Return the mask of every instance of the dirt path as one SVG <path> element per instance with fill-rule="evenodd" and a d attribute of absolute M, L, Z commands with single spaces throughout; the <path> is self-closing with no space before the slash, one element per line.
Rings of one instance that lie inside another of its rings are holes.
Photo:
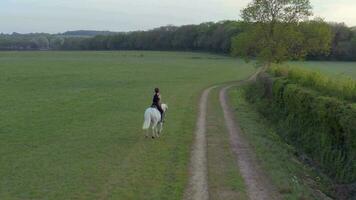
<path fill-rule="evenodd" d="M 207 156 L 206 145 L 207 147 L 206 138 L 206 121 L 207 103 L 209 94 L 212 89 L 216 88 L 216 86 L 204 90 L 199 102 L 199 113 L 197 123 L 196 125 L 195 140 L 192 151 L 190 163 L 190 177 L 189 184 L 185 192 L 184 196 L 184 200 L 208 200 L 209 198 L 208 188 L 207 173 Z"/>
<path fill-rule="evenodd" d="M 258 164 L 253 151 L 248 144 L 247 140 L 243 137 L 242 132 L 239 126 L 236 122 L 233 112 L 229 106 L 228 101 L 227 90 L 233 86 L 228 86 L 221 89 L 219 97 L 220 101 L 224 114 L 227 129 L 229 133 L 231 147 L 236 157 L 238 164 L 239 169 L 241 174 L 244 179 L 246 186 L 249 199 L 254 200 L 262 200 L 281 199 L 260 168 Z"/>
<path fill-rule="evenodd" d="M 263 200 L 280 199 L 275 190 L 259 167 L 254 154 L 247 142 L 242 135 L 241 130 L 235 119 L 234 114 L 228 103 L 227 90 L 237 83 L 221 88 L 219 97 L 224 116 L 232 150 L 237 160 L 240 172 L 244 179 L 246 186 L 249 199 L 254 200 Z M 199 102 L 199 113 L 196 126 L 195 139 L 193 146 L 190 163 L 190 179 L 184 195 L 184 200 L 209 200 L 207 165 L 207 151 L 206 128 L 206 120 L 208 96 L 211 90 L 219 86 L 215 86 L 204 90 Z"/>

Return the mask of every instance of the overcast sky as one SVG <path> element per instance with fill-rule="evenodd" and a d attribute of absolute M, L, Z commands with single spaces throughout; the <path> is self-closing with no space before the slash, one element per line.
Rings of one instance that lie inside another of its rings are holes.
<path fill-rule="evenodd" d="M 173 24 L 173 25 L 194 24 L 210 21 L 218 21 L 228 19 L 239 19 L 240 15 L 240 10 L 248 4 L 251 0 L 0 0 L 0 32 L 8 33 L 15 32 L 25 33 L 32 32 L 45 32 L 54 33 L 80 29 L 93 30 L 127 31 L 138 30 L 145 30 L 164 25 Z M 311 0 L 314 10 L 314 14 L 330 21 L 344 22 L 350 26 L 356 26 L 356 0 Z"/>

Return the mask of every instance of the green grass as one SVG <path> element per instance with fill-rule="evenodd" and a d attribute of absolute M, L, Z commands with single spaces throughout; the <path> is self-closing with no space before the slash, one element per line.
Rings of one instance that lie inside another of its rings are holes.
<path fill-rule="evenodd" d="M 312 169 L 301 163 L 295 155 L 295 149 L 291 146 L 285 143 L 270 125 L 268 121 L 259 114 L 254 106 L 246 101 L 244 90 L 243 88 L 234 88 L 229 91 L 230 100 L 236 112 L 236 115 L 244 134 L 253 148 L 256 154 L 256 156 L 262 167 L 270 177 L 272 182 L 277 188 L 283 199 L 288 199 L 292 200 L 297 199 L 323 199 L 316 191 L 321 190 L 327 193 L 331 190 L 326 184 L 327 180 L 323 177 L 319 177 Z"/>
<path fill-rule="evenodd" d="M 236 159 L 230 147 L 229 136 L 226 128 L 222 109 L 219 102 L 218 89 L 214 89 L 211 93 L 209 97 L 207 117 L 207 144 L 208 166 L 209 199 L 214 200 L 233 200 L 237 199 L 242 200 L 248 200 L 244 181 L 239 171 Z"/>
<path fill-rule="evenodd" d="M 189 154 L 196 119 L 197 101 L 202 89 L 212 84 L 245 78 L 254 71 L 253 67 L 235 59 L 208 54 L 165 52 L 146 52 L 125 51 L 121 52 L 0 52 L 0 199 L 142 199 L 180 199 L 187 181 Z M 163 99 L 170 107 L 167 117 L 167 122 L 162 138 L 158 140 L 145 139 L 141 130 L 144 109 L 150 105 L 153 87 L 161 87 Z"/>
<path fill-rule="evenodd" d="M 295 67 L 301 67 L 313 70 L 319 71 L 326 74 L 337 78 L 341 78 L 345 76 L 350 77 L 354 79 L 356 79 L 356 62 L 340 62 L 320 61 L 309 61 L 307 62 L 302 61 L 298 62 L 290 62 L 286 63 L 290 66 Z"/>

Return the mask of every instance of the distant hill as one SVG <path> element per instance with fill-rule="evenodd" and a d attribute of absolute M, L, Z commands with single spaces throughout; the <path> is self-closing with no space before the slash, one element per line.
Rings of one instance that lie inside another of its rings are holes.
<path fill-rule="evenodd" d="M 82 36 L 87 37 L 92 37 L 98 35 L 111 35 L 116 34 L 119 32 L 103 31 L 87 30 L 78 30 L 74 31 L 68 31 L 61 34 L 59 35 L 70 36 L 74 36 L 78 37 Z"/>

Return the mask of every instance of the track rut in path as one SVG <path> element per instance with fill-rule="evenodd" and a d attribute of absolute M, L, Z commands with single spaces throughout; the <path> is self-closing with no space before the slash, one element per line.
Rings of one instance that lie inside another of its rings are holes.
<path fill-rule="evenodd" d="M 239 125 L 235 119 L 234 114 L 229 106 L 228 101 L 227 90 L 234 85 L 230 85 L 232 86 L 227 86 L 221 89 L 219 96 L 221 106 L 223 110 L 226 125 L 230 139 L 230 145 L 238 163 L 238 167 L 242 176 L 244 179 L 247 190 L 247 194 L 251 200 L 264 200 L 281 199 L 277 192 L 270 183 L 268 179 L 260 168 L 258 164 L 253 151 L 249 145 L 247 140 L 243 137 L 241 129 Z"/>
<path fill-rule="evenodd" d="M 211 90 L 217 86 L 214 86 L 204 90 L 199 102 L 199 113 L 196 126 L 195 139 L 191 155 L 190 166 L 190 174 L 189 183 L 184 195 L 184 200 L 208 200 L 209 198 L 208 186 L 207 177 L 207 154 L 206 145 L 207 147 L 206 138 L 206 117 L 208 97 Z"/>

